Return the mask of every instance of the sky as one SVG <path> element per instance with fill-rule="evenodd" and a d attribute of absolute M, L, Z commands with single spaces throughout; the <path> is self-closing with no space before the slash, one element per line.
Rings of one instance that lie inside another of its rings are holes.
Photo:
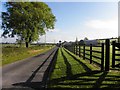
<path fill-rule="evenodd" d="M 118 35 L 118 3 L 116 2 L 44 2 L 51 8 L 53 13 L 56 17 L 57 20 L 55 24 L 55 29 L 50 31 L 46 32 L 46 35 L 41 36 L 38 42 L 49 42 L 56 43 L 60 41 L 58 40 L 65 41 L 75 41 L 77 36 L 78 40 L 84 39 L 86 37 L 89 39 L 99 39 L 106 38 L 117 37 Z M 3 37 L 2 42 L 15 42 L 15 39 L 8 39 L 10 38 L 4 39 Z M 2 8 L 1 11 L 5 11 L 5 8 L 2 4 Z M 2 33 L 2 29 L 0 32 L 1 33 Z"/>

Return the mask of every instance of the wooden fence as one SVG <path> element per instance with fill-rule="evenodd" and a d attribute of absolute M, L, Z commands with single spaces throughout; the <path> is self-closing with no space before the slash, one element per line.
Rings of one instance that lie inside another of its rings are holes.
<path fill-rule="evenodd" d="M 65 46 L 67 45 L 63 46 L 67 49 L 80 57 L 81 57 L 85 60 L 86 59 L 90 61 L 90 65 L 92 63 L 94 63 L 100 66 L 101 68 L 101 70 L 109 71 L 110 67 L 110 40 L 108 39 L 106 39 L 105 44 L 103 42 L 102 44 L 98 46 L 97 44 L 97 46 L 90 44 L 91 45 L 87 45 L 83 44 L 85 45 L 76 44 Z M 101 50 L 97 51 L 99 50 L 92 49 L 95 47 L 100 49 L 101 47 Z M 99 63 L 94 60 L 93 59 L 93 58 L 97 60 L 100 60 L 100 63 Z M 98 53 L 100 54 L 100 56 L 98 56 L 94 54 L 93 53 L 99 54 Z M 105 65 L 104 63 L 105 60 Z"/>
<path fill-rule="evenodd" d="M 90 61 L 90 65 L 92 63 L 94 63 L 100 66 L 102 71 L 103 69 L 104 71 L 104 44 L 103 44 L 100 46 L 93 46 L 91 43 L 90 46 L 85 46 L 87 45 L 80 46 L 79 51 L 79 56 L 82 57 L 83 57 L 84 60 L 87 59 Z M 101 63 L 99 63 L 93 60 L 93 58 L 98 59 L 96 60 L 101 60 Z M 102 50 L 98 51 L 100 50 L 96 50 L 92 49 L 95 47 L 98 47 Z M 95 53 L 99 54 L 98 53 L 102 55 L 98 56 L 95 56 Z M 81 47 L 83 47 L 83 49 L 81 50 Z M 80 52 L 82 51 L 83 51 L 84 52 Z M 94 54 L 93 55 L 93 53 L 94 53 Z M 84 56 L 82 56 L 82 55 L 83 55 Z"/>
<path fill-rule="evenodd" d="M 113 41 L 112 46 L 112 68 L 119 67 L 120 67 L 120 47 L 120 43 L 115 43 L 117 42 Z M 116 64 L 116 62 L 118 62 L 119 60 L 119 63 Z"/>

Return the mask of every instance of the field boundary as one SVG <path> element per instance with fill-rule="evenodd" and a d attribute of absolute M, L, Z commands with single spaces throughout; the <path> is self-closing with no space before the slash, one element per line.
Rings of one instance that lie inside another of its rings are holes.
<path fill-rule="evenodd" d="M 116 43 L 115 45 L 115 42 L 114 40 L 112 45 L 109 39 L 107 39 L 106 38 L 105 43 L 102 43 L 98 45 L 91 44 L 89 45 L 85 44 L 81 44 L 76 42 L 74 44 L 68 45 L 64 45 L 62 46 L 76 55 L 78 55 L 81 59 L 82 57 L 84 61 L 85 59 L 89 60 L 90 64 L 93 63 L 97 64 L 100 68 L 101 67 L 102 72 L 103 70 L 108 71 L 110 70 L 110 44 L 111 44 L 113 49 L 112 50 L 112 68 L 115 68 L 115 66 L 118 66 L 120 65 L 120 63 L 116 64 L 118 65 L 115 65 L 115 61 L 119 61 L 118 60 L 120 61 L 120 59 L 116 59 L 115 56 L 120 56 L 120 54 L 116 54 L 115 51 L 120 52 L 120 48 L 118 49 L 114 49 L 118 46 L 115 46 L 117 45 L 120 46 L 120 43 Z M 99 59 L 101 61 L 95 61 Z M 95 48 L 96 48 L 96 50 L 92 49 Z M 94 61 L 93 59 L 94 57 Z M 99 50 L 100 49 L 102 50 Z"/>

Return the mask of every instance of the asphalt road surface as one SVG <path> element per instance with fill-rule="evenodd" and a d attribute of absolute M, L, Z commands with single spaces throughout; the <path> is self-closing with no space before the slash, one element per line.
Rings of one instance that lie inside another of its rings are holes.
<path fill-rule="evenodd" d="M 52 49 L 47 52 L 41 54 L 24 60 L 18 61 L 14 63 L 7 65 L 2 68 L 2 86 L 3 90 L 6 88 L 8 89 L 13 88 L 10 90 L 15 90 L 19 89 L 21 90 L 26 89 L 33 90 L 43 87 L 44 89 L 45 85 L 45 79 L 43 79 L 45 76 L 45 72 L 50 64 L 50 63 L 52 60 L 58 48 L 56 47 Z"/>

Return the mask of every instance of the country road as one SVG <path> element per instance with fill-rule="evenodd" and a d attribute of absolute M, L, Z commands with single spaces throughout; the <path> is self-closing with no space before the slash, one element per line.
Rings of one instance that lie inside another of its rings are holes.
<path fill-rule="evenodd" d="M 5 66 L 2 69 L 2 86 L 3 90 L 6 88 L 15 88 L 15 90 L 18 88 L 18 89 L 20 88 L 24 89 L 22 88 L 29 88 L 29 90 L 32 90 L 37 89 L 43 87 L 45 87 L 45 79 L 43 79 L 45 75 L 45 72 L 50 64 L 50 63 L 53 59 L 53 57 L 55 54 L 58 48 L 56 47 L 52 49 L 47 52 L 41 54 L 30 58 L 19 61 L 16 62 Z"/>

